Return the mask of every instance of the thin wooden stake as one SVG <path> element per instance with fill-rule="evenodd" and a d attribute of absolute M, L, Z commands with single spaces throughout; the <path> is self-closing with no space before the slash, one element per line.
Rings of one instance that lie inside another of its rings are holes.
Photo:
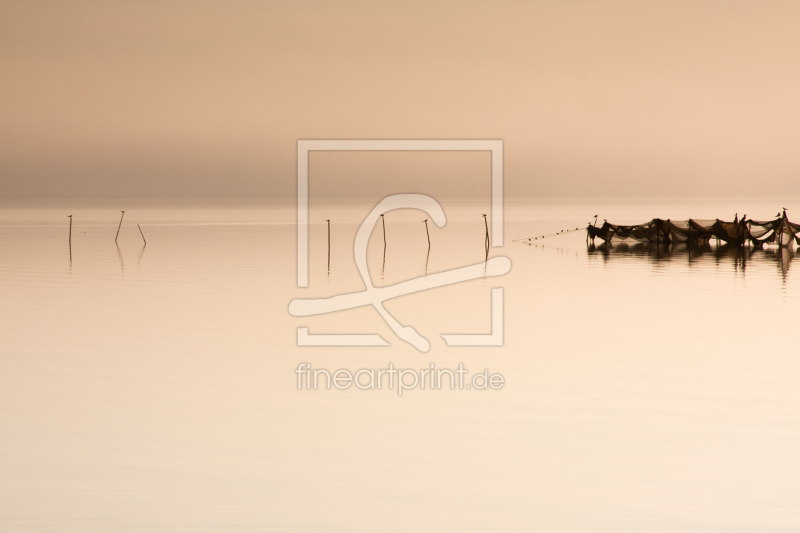
<path fill-rule="evenodd" d="M 430 242 L 429 232 L 427 224 L 427 220 L 426 218 L 423 222 L 425 223 L 426 233 L 428 244 L 428 252 L 430 252 L 431 245 Z"/>
<path fill-rule="evenodd" d="M 331 253 L 330 234 L 330 219 L 327 219 L 328 243 L 328 274 L 330 274 L 330 257 Z"/>
<path fill-rule="evenodd" d="M 71 250 L 71 240 L 72 220 L 72 214 L 67 217 L 70 219 L 69 236 L 69 248 L 70 262 L 70 266 L 72 261 Z"/>
<path fill-rule="evenodd" d="M 381 218 L 383 227 L 384 249 L 383 257 L 382 272 L 382 281 L 383 281 L 385 273 L 386 252 L 387 248 L 386 240 L 385 219 L 383 214 L 381 214 Z"/>
<path fill-rule="evenodd" d="M 139 230 L 144 242 L 145 246 L 146 246 L 147 243 L 142 231 L 138 223 L 137 222 L 137 227 Z"/>
<path fill-rule="evenodd" d="M 486 258 L 488 261 L 488 255 L 490 246 L 490 242 L 488 228 L 487 215 L 485 214 L 481 214 L 484 218 L 485 226 L 486 230 L 485 239 L 485 244 Z"/>
<path fill-rule="evenodd" d="M 123 220 L 125 211 L 121 211 L 122 215 L 120 220 L 117 233 L 115 238 L 115 242 L 116 244 L 117 240 L 121 226 L 122 220 Z"/>

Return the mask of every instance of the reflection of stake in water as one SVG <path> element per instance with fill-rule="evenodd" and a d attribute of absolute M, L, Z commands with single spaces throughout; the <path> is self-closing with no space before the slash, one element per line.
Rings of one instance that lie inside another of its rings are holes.
<path fill-rule="evenodd" d="M 409 208 L 423 210 L 441 228 L 446 222 L 444 212 L 439 204 L 431 197 L 418 194 L 401 194 L 390 196 L 381 201 L 367 216 L 357 232 L 354 247 L 354 256 L 359 273 L 365 285 L 365 291 L 346 294 L 320 299 L 294 299 L 289 306 L 289 313 L 294 316 L 309 316 L 350 309 L 371 304 L 399 338 L 411 344 L 421 351 L 426 352 L 431 348 L 429 342 L 412 327 L 400 324 L 382 305 L 385 300 L 433 288 L 476 279 L 486 276 L 501 276 L 510 271 L 511 263 L 507 257 L 496 257 L 482 264 L 478 264 L 420 277 L 386 287 L 375 287 L 370 279 L 367 261 L 367 247 L 369 239 L 382 212 L 397 209 Z"/>
<path fill-rule="evenodd" d="M 144 252 L 146 248 L 146 243 L 145 243 L 140 251 L 137 261 L 137 266 L 138 268 L 141 264 L 141 260 L 143 256 Z"/>
<path fill-rule="evenodd" d="M 119 245 L 115 243 L 116 248 L 118 253 L 119 261 L 120 259 L 121 271 L 122 275 L 124 276 L 124 262 Z"/>

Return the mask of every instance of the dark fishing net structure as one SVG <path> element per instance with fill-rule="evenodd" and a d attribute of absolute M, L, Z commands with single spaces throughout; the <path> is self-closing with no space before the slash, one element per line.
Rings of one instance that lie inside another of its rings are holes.
<path fill-rule="evenodd" d="M 628 226 L 612 224 L 605 221 L 602 226 L 591 225 L 587 226 L 587 238 L 594 242 L 597 237 L 607 243 L 614 241 L 632 241 L 644 243 L 665 244 L 680 242 L 695 245 L 708 244 L 712 238 L 728 244 L 742 246 L 748 243 L 759 248 L 766 244 L 775 244 L 782 247 L 790 246 L 794 244 L 800 245 L 800 225 L 790 222 L 785 211 L 775 220 L 761 221 L 747 219 L 746 215 L 740 220 L 736 217 L 731 223 L 717 219 L 713 220 L 691 219 L 680 221 L 665 220 L 657 218 L 642 224 Z"/>

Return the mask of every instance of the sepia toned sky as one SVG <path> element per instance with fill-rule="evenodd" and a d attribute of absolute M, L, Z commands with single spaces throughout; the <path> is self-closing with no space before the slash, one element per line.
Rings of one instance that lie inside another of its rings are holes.
<path fill-rule="evenodd" d="M 800 1 L 711 1 L 371 2 L 353 1 L 307 2 L 50 2 L 0 0 L 0 197 L 293 197 L 297 138 L 504 138 L 507 196 L 800 196 Z M 385 179 L 404 179 L 406 192 L 424 188 L 436 194 L 484 195 L 489 160 L 481 154 L 361 158 L 361 153 L 329 157 L 321 153 L 310 169 L 328 176 L 312 184 L 312 193 L 324 196 L 373 194 L 370 184 Z"/>

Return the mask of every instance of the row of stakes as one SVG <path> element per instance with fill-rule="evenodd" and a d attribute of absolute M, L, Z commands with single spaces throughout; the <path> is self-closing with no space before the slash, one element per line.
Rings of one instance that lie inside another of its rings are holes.
<path fill-rule="evenodd" d="M 121 215 L 122 213 L 115 238 L 115 243 L 117 242 L 122 223 L 124 216 L 125 211 L 121 211 Z M 69 230 L 69 246 L 71 252 L 71 239 L 72 227 L 73 215 L 67 215 L 70 221 Z M 144 242 L 145 247 L 147 243 L 139 224 L 137 222 L 137 227 L 139 230 Z"/>
<path fill-rule="evenodd" d="M 486 214 L 482 214 L 485 224 L 485 251 L 487 260 L 490 247 L 490 240 L 488 228 L 487 216 Z M 328 269 L 330 272 L 330 255 L 331 251 L 330 228 L 330 219 L 327 219 L 328 257 Z M 387 248 L 386 232 L 385 219 L 384 214 L 381 214 L 382 227 L 383 231 L 384 251 L 384 260 L 385 262 L 386 246 Z M 428 254 L 430 253 L 431 245 L 428 223 L 428 218 L 422 221 L 425 225 L 428 248 Z"/>
<path fill-rule="evenodd" d="M 488 228 L 487 215 L 482 213 L 485 225 L 485 252 L 487 260 L 490 247 L 490 240 Z M 330 219 L 327 219 L 328 241 L 328 268 L 330 268 L 330 252 L 331 248 L 330 235 Z M 387 244 L 386 237 L 386 228 L 384 214 L 381 215 L 383 233 L 384 249 L 384 258 Z M 427 218 L 423 222 L 425 226 L 428 248 L 428 253 L 430 252 L 431 244 Z M 115 243 L 117 243 L 119 234 L 124 217 L 125 211 L 122 210 L 117 232 L 115 236 Z M 69 245 L 71 253 L 71 239 L 73 215 L 67 215 L 70 221 L 69 230 Z M 142 230 L 137 222 L 137 226 L 146 247 L 147 242 Z"/>
<path fill-rule="evenodd" d="M 529 242 L 537 240 L 560 235 L 581 230 L 576 227 L 575 229 L 563 230 L 553 233 L 531 238 L 515 240 L 514 242 Z M 488 228 L 487 214 L 482 214 L 485 225 L 485 253 L 487 260 L 490 247 L 490 240 Z M 327 219 L 328 241 L 328 266 L 330 269 L 330 252 L 331 248 L 330 233 L 330 219 Z M 431 244 L 428 223 L 428 218 L 422 221 L 425 225 L 426 235 L 428 246 L 428 253 L 430 252 Z M 386 230 L 384 214 L 381 214 L 384 246 L 384 256 L 387 244 L 386 237 Z M 124 217 L 125 211 L 122 210 L 117 232 L 115 236 L 115 243 L 117 242 L 119 234 Z M 71 239 L 73 215 L 67 215 L 70 221 L 69 232 L 69 245 L 71 251 Z M 140 225 L 137 223 L 137 227 L 142 237 L 145 247 L 147 242 Z"/>

